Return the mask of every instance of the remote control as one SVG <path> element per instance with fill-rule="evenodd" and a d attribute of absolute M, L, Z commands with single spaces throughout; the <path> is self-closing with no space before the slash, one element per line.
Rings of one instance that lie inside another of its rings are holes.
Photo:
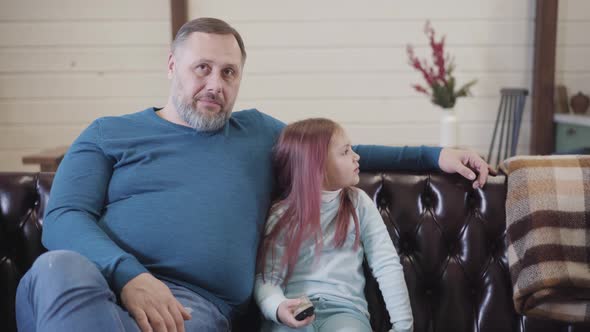
<path fill-rule="evenodd" d="M 301 321 L 308 317 L 313 315 L 314 313 L 314 307 L 312 303 L 306 296 L 301 296 L 303 297 L 300 297 L 301 302 L 299 306 L 295 309 L 294 314 L 295 318 L 297 321 Z"/>

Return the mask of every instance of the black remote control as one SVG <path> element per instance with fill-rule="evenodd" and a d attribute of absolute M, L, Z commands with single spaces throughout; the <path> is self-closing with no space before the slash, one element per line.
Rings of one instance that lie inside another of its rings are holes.
<path fill-rule="evenodd" d="M 307 297 L 304 296 L 300 298 L 301 302 L 299 306 L 295 309 L 294 314 L 295 318 L 297 321 L 301 321 L 308 317 L 312 316 L 314 313 L 314 307 L 312 303 Z"/>

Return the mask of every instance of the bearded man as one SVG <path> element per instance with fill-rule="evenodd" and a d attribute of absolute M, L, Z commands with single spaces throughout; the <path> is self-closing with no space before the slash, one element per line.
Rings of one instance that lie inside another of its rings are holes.
<path fill-rule="evenodd" d="M 244 303 L 249 303 L 254 283 L 256 252 L 273 191 L 272 147 L 285 124 L 255 109 L 232 113 L 242 77 L 246 56 L 244 42 L 237 31 L 219 19 L 201 18 L 186 23 L 179 31 L 172 45 L 168 60 L 168 77 L 171 81 L 168 101 L 164 108 L 151 108 L 125 116 L 100 118 L 87 127 L 71 146 L 56 173 L 44 219 L 43 243 L 50 251 L 40 256 L 20 282 L 17 292 L 17 324 L 20 331 L 229 331 L 232 319 Z M 438 168 L 448 172 L 458 172 L 474 181 L 474 186 L 484 186 L 488 173 L 488 165 L 474 152 L 428 147 L 387 147 L 355 146 L 355 151 L 361 155 L 361 170 Z"/>

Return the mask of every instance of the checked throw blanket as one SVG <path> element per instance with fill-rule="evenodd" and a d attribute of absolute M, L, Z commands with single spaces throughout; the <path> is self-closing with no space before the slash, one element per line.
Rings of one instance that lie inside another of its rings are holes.
<path fill-rule="evenodd" d="M 513 300 L 517 312 L 531 317 L 548 318 L 569 322 L 590 322 L 590 156 L 516 156 L 505 161 L 504 167 L 508 175 L 508 189 L 506 207 L 509 268 L 513 286 Z"/>

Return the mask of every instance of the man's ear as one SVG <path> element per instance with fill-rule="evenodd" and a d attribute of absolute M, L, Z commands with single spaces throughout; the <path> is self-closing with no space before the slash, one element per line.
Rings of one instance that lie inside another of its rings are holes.
<path fill-rule="evenodd" d="M 168 79 L 171 79 L 173 75 L 174 70 L 176 65 L 176 59 L 173 53 L 169 51 L 167 69 L 167 73 Z"/>

